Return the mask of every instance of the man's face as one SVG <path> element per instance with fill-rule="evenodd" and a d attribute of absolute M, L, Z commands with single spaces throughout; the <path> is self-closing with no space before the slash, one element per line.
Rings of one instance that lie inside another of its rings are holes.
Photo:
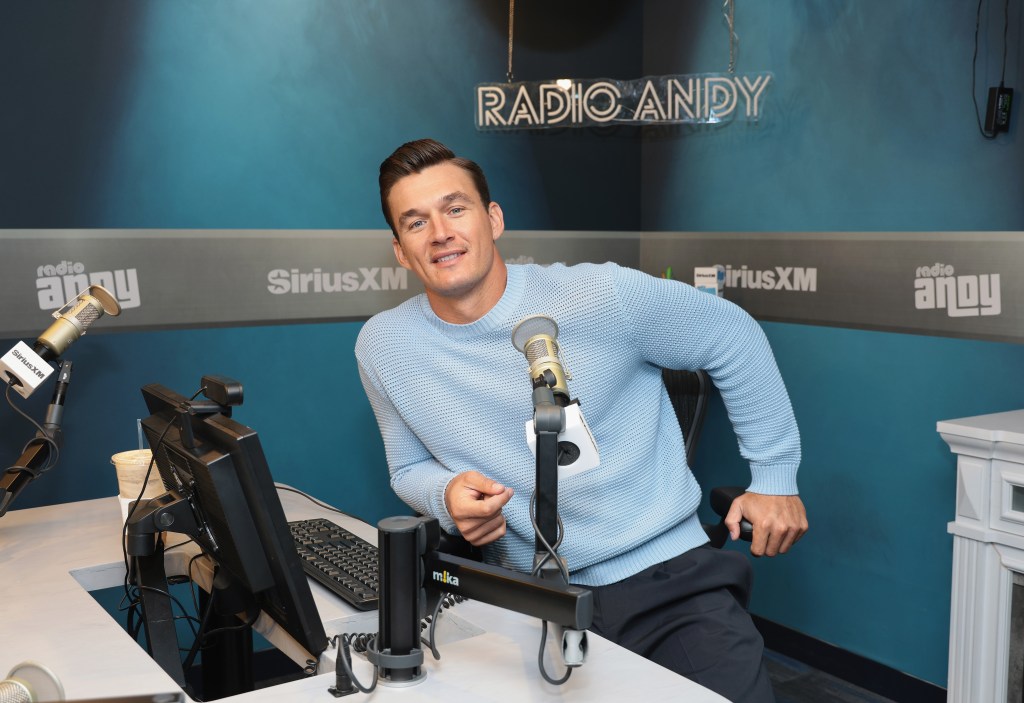
<path fill-rule="evenodd" d="M 457 166 L 445 163 L 430 167 L 417 174 L 404 177 L 394 185 L 388 197 L 388 204 L 398 236 L 393 242 L 395 254 L 400 264 L 411 271 L 423 282 L 432 306 L 442 319 L 447 319 L 438 308 L 483 296 L 487 298 L 500 277 L 499 298 L 504 286 L 504 269 L 493 242 L 503 233 L 503 215 L 497 203 L 483 203 L 469 173 Z"/>

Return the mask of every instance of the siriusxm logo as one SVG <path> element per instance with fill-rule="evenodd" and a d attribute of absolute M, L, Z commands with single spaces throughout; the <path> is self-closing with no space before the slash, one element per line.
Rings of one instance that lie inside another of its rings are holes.
<path fill-rule="evenodd" d="M 937 263 L 930 266 L 921 266 L 916 269 L 915 292 L 915 308 L 920 310 L 946 309 L 948 317 L 994 316 L 1001 314 L 1000 274 L 955 275 L 955 270 L 952 265 Z"/>
<path fill-rule="evenodd" d="M 41 379 L 45 379 L 48 375 L 42 371 L 16 349 L 12 350 L 13 357 L 20 361 L 27 369 Z"/>
<path fill-rule="evenodd" d="M 459 578 L 451 574 L 446 570 L 442 571 L 432 571 L 432 579 L 437 582 L 446 585 L 457 587 L 459 586 Z"/>
<path fill-rule="evenodd" d="M 356 292 L 390 290 L 404 290 L 408 288 L 407 270 L 403 268 L 361 268 L 357 271 L 339 272 L 324 271 L 318 267 L 310 271 L 301 271 L 297 268 L 289 269 L 274 269 L 269 272 L 267 278 L 268 283 L 267 290 L 274 295 L 345 292 Z"/>
<path fill-rule="evenodd" d="M 752 270 L 746 265 L 735 268 L 730 265 L 725 265 L 725 286 L 735 288 L 813 292 L 817 290 L 817 268 L 789 267 L 777 266 L 772 269 Z"/>
<path fill-rule="evenodd" d="M 117 299 L 122 309 L 139 307 L 141 303 L 137 272 L 135 268 L 87 272 L 83 263 L 64 260 L 55 265 L 49 264 L 37 267 L 37 293 L 40 309 L 49 310 L 61 307 L 91 285 L 101 285 Z"/>

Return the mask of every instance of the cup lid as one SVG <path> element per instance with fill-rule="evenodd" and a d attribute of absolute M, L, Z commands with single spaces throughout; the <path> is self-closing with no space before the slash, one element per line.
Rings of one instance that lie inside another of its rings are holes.
<path fill-rule="evenodd" d="M 139 449 L 123 451 L 112 455 L 111 459 L 111 463 L 116 464 L 143 465 L 148 465 L 152 458 L 152 450 L 148 449 Z"/>

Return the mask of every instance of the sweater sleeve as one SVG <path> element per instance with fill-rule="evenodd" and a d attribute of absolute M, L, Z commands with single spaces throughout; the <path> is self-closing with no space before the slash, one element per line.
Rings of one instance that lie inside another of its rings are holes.
<path fill-rule="evenodd" d="M 364 389 L 377 420 L 384 444 L 389 469 L 391 486 L 400 499 L 420 514 L 437 518 L 442 529 L 457 534 L 457 529 L 447 509 L 444 498 L 446 487 L 456 474 L 445 467 L 430 454 L 419 439 L 404 421 L 360 353 L 358 342 L 356 353 L 359 371 Z"/>
<path fill-rule="evenodd" d="M 796 476 L 801 457 L 800 438 L 790 399 L 767 339 L 759 324 L 740 307 L 722 298 L 698 291 L 685 283 L 657 278 L 631 269 L 616 267 L 616 288 L 635 343 L 645 360 L 660 367 L 707 371 L 721 395 L 738 440 L 740 454 L 751 465 L 750 491 L 770 495 L 792 495 L 797 493 Z"/>

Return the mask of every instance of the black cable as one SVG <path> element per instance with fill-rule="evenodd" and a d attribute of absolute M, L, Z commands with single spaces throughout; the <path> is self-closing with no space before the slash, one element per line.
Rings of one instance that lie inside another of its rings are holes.
<path fill-rule="evenodd" d="M 288 491 L 300 495 L 319 507 L 323 508 L 356 520 L 366 523 L 368 521 L 325 503 L 306 493 L 300 490 L 285 484 L 275 482 L 274 486 L 278 490 Z"/>
<path fill-rule="evenodd" d="M 166 590 L 149 586 L 136 586 L 137 589 L 153 592 L 164 596 L 171 600 L 179 609 L 184 614 L 173 618 L 176 620 L 182 619 L 188 622 L 194 636 L 196 633 L 195 624 L 199 623 L 199 619 L 188 614 L 188 611 L 176 597 Z M 131 603 L 131 607 L 135 607 L 135 603 Z"/>
<path fill-rule="evenodd" d="M 429 648 L 435 660 L 440 660 L 441 656 L 436 646 L 435 634 L 437 621 L 442 608 L 443 598 L 440 598 L 431 615 L 426 617 L 421 623 L 421 630 L 428 629 L 428 637 L 420 637 L 420 642 Z"/>
<path fill-rule="evenodd" d="M 348 633 L 347 636 L 352 647 L 356 653 L 362 653 L 366 652 L 370 644 L 373 643 L 377 636 L 377 633 Z"/>
<path fill-rule="evenodd" d="M 199 640 L 199 635 L 203 627 L 203 622 L 189 614 L 180 601 L 168 592 L 152 587 L 139 586 L 130 582 L 131 572 L 126 543 L 128 521 L 141 503 L 156 461 L 157 452 L 168 432 L 174 424 L 173 418 L 163 429 L 152 450 L 152 456 L 143 479 L 140 493 L 130 507 L 122 528 L 122 551 L 125 569 L 124 586 L 124 595 L 119 606 L 119 610 L 127 610 L 126 629 L 136 642 L 144 624 L 144 615 L 140 615 L 137 625 L 133 625 L 137 609 L 142 607 L 139 592 L 141 588 L 167 596 L 185 615 L 173 617 L 175 621 L 184 618 L 188 623 L 193 635 L 193 649 Z M 189 539 L 163 550 L 178 548 L 194 540 Z M 195 399 L 205 390 L 203 386 L 189 400 Z M 192 595 L 197 615 L 199 610 L 193 589 Z M 199 623 L 200 631 L 196 630 L 194 623 Z M 188 656 L 194 657 L 190 648 Z M 163 533 L 157 538 L 163 541 Z M 189 570 L 195 558 L 189 562 Z"/>
<path fill-rule="evenodd" d="M 346 684 L 350 684 L 362 693 L 370 693 L 375 689 L 378 682 L 378 668 L 374 665 L 372 682 L 368 687 L 363 685 L 353 673 L 351 665 L 350 642 L 352 638 L 357 638 L 364 644 L 364 649 L 374 640 L 364 641 L 367 635 L 361 634 L 357 635 L 341 634 L 334 637 L 331 641 L 337 648 L 336 668 L 337 684 L 337 696 L 350 692 Z"/>
<path fill-rule="evenodd" d="M 561 685 L 568 681 L 572 673 L 572 667 L 567 668 L 565 675 L 561 679 L 555 680 L 547 673 L 544 662 L 544 652 L 546 647 L 546 643 L 548 627 L 548 623 L 546 620 L 542 622 L 542 631 L 538 656 L 538 667 L 543 678 L 549 683 L 553 685 Z"/>
<path fill-rule="evenodd" d="M 428 616 L 421 621 L 421 631 L 429 626 L 428 638 L 420 638 L 421 643 L 430 648 L 432 655 L 438 661 L 441 657 L 435 643 L 435 629 L 437 620 L 441 610 L 450 608 L 457 604 L 466 601 L 466 597 L 450 594 L 443 594 L 433 612 L 432 616 Z M 323 502 L 300 490 L 285 484 L 275 482 L 275 488 L 280 491 L 287 491 L 300 495 L 319 507 L 326 509 L 353 519 L 365 522 L 360 518 Z M 348 635 L 351 648 L 357 653 L 365 652 L 369 644 L 376 638 L 376 634 L 357 633 Z M 549 552 L 554 555 L 554 550 L 548 545 Z M 559 518 L 559 530 L 563 528 Z M 556 541 L 555 550 L 561 540 Z M 565 579 L 569 580 L 566 572 Z M 535 529 L 538 529 L 535 522 Z"/>
<path fill-rule="evenodd" d="M 253 626 L 258 619 L 261 612 L 259 608 L 255 608 L 248 620 L 237 625 L 225 626 L 212 630 L 205 634 L 205 638 L 227 632 L 232 632 L 244 630 Z"/>
<path fill-rule="evenodd" d="M 16 378 L 10 376 L 5 389 L 5 398 L 12 409 L 26 420 L 36 429 L 38 434 L 30 439 L 22 448 L 22 456 L 33 444 L 43 444 L 50 445 L 46 463 L 38 469 L 22 466 L 16 464 L 6 468 L 5 473 L 28 473 L 34 480 L 54 467 L 57 463 L 60 452 L 59 447 L 55 441 L 49 437 L 41 425 L 14 404 L 10 391 L 15 385 L 19 385 Z"/>
<path fill-rule="evenodd" d="M 192 537 L 182 542 L 180 542 L 170 546 L 164 546 L 165 553 L 169 551 L 183 547 L 186 545 L 195 541 Z M 192 558 L 194 559 L 205 555 L 201 553 Z"/>
<path fill-rule="evenodd" d="M 198 632 L 194 632 L 193 642 L 187 653 L 182 665 L 182 673 L 186 676 L 193 663 L 200 649 L 213 607 L 214 596 L 211 592 L 206 608 L 199 623 L 199 628 Z M 195 583 L 191 576 L 191 569 L 194 562 L 202 553 L 191 559 L 188 566 L 189 579 L 193 585 L 191 589 L 193 599 L 193 603 L 197 613 L 199 613 L 199 609 L 195 593 Z M 216 565 L 214 568 L 214 579 L 216 575 Z M 190 690 L 188 694 L 193 695 Z"/>
<path fill-rule="evenodd" d="M 541 543 L 547 553 L 534 567 L 530 575 L 537 576 L 544 564 L 553 559 L 561 574 L 565 583 L 569 584 L 569 575 L 566 566 L 558 556 L 557 551 L 564 537 L 564 525 L 560 516 L 557 516 L 557 531 L 554 545 L 549 544 L 541 531 L 536 519 L 536 491 L 531 494 L 530 507 L 530 513 L 531 523 L 534 529 L 536 537 Z"/>
<path fill-rule="evenodd" d="M 972 89 L 972 98 L 976 119 L 980 133 L 986 139 L 995 139 L 996 135 L 985 132 L 984 128 L 982 124 L 976 96 L 976 67 L 979 43 L 980 19 L 983 0 L 978 0 L 976 16 L 976 23 L 974 39 L 974 52 L 972 62 L 972 79 L 971 83 Z"/>
<path fill-rule="evenodd" d="M 441 656 L 436 646 L 435 634 L 437 622 L 442 611 L 467 600 L 465 597 L 448 593 L 443 593 L 439 599 L 431 615 L 424 618 L 421 622 L 420 630 L 429 628 L 427 638 L 420 637 L 420 641 L 429 648 L 435 660 L 440 660 Z"/>
<path fill-rule="evenodd" d="M 377 641 L 377 632 L 349 632 L 342 634 L 336 634 L 330 642 L 338 648 L 338 660 L 343 670 L 338 670 L 338 663 L 335 667 L 337 678 L 335 686 L 331 691 L 336 697 L 355 692 L 348 689 L 349 685 L 364 693 L 370 693 L 377 685 L 377 666 L 374 667 L 374 683 L 367 689 L 357 682 L 351 668 L 351 658 L 345 658 L 349 649 L 357 654 L 365 654 Z M 420 638 L 420 642 L 427 646 L 435 660 L 441 658 L 434 641 L 434 631 L 441 612 L 467 601 L 466 597 L 449 594 L 442 594 L 432 614 L 420 620 L 420 630 L 430 627 L 429 639 Z M 315 672 L 315 662 L 308 662 L 306 668 Z"/>
<path fill-rule="evenodd" d="M 173 417 L 165 426 L 152 449 L 152 454 L 145 477 L 142 482 L 142 487 L 137 498 L 130 507 L 122 528 L 122 548 L 125 571 L 124 587 L 127 595 L 129 587 L 130 568 L 126 545 L 127 527 L 128 522 L 141 502 L 156 460 L 157 453 L 167 433 L 175 423 Z M 189 400 L 193 400 L 206 390 L 205 385 L 195 392 Z"/>
<path fill-rule="evenodd" d="M 1004 9 L 1004 34 L 1003 32 L 1004 46 L 1000 83 L 1000 87 L 1004 87 L 1007 58 L 1008 38 L 1009 12 L 1009 0 L 1005 0 Z"/>
<path fill-rule="evenodd" d="M 543 535 L 536 520 L 536 491 L 531 495 L 530 508 L 530 518 L 537 538 L 541 543 L 547 553 L 534 567 L 532 575 L 537 576 L 544 564 L 553 558 L 566 585 L 570 582 L 567 567 L 557 554 L 557 550 L 561 543 L 564 536 L 564 525 L 560 516 L 557 516 L 557 531 L 554 545 L 549 544 Z M 548 624 L 547 620 L 542 620 L 542 630 L 538 655 L 538 668 L 544 680 L 553 685 L 562 685 L 568 680 L 572 672 L 572 668 L 568 668 L 564 676 L 559 680 L 554 679 L 547 673 L 544 661 L 544 651 L 546 647 Z"/>
<path fill-rule="evenodd" d="M 976 15 L 976 23 L 974 39 L 974 52 L 972 62 L 972 99 L 979 131 L 985 139 L 995 139 L 998 134 L 986 132 L 982 124 L 976 96 L 976 68 L 979 45 L 980 22 L 983 0 L 978 0 Z M 1001 70 L 1000 88 L 1004 87 L 1007 58 L 1009 14 L 1009 0 L 1005 0 L 1004 11 L 1004 30 L 1003 34 L 1004 44 L 1003 58 Z"/>

